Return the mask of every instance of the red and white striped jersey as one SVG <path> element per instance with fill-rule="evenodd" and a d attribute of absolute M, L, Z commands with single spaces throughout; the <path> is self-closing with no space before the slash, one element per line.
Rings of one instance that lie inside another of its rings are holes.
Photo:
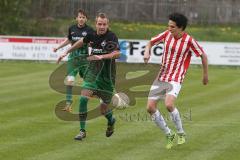
<path fill-rule="evenodd" d="M 184 33 L 182 37 L 178 39 L 174 38 L 168 30 L 156 36 L 151 39 L 151 45 L 159 44 L 161 42 L 165 43 L 164 44 L 164 50 L 162 58 L 162 64 L 159 75 L 159 80 L 165 82 L 169 82 L 173 81 L 177 82 L 182 83 L 185 76 L 187 70 L 189 66 L 192 54 L 193 53 L 198 57 L 204 53 L 204 51 L 194 39 L 186 33 Z"/>

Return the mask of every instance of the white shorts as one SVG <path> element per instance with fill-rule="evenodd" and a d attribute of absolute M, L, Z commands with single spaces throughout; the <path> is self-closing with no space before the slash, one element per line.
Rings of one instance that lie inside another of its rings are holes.
<path fill-rule="evenodd" d="M 178 95 L 181 89 L 181 84 L 177 82 L 171 81 L 173 82 L 164 82 L 157 80 L 155 80 L 152 85 L 148 96 L 148 99 L 157 100 L 164 99 L 167 94 L 172 95 L 177 98 Z"/>

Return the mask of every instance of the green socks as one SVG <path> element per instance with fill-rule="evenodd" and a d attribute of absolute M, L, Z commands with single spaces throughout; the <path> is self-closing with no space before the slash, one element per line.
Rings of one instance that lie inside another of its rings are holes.
<path fill-rule="evenodd" d="M 66 102 L 67 104 L 71 104 L 72 102 L 72 86 L 68 85 L 66 87 Z"/>
<path fill-rule="evenodd" d="M 85 130 L 86 121 L 87 115 L 87 108 L 88 98 L 83 96 L 80 97 L 79 110 L 80 125 L 80 130 Z"/>
<path fill-rule="evenodd" d="M 113 121 L 113 114 L 111 110 L 109 110 L 105 115 L 105 116 L 108 121 L 108 125 L 112 125 Z"/>

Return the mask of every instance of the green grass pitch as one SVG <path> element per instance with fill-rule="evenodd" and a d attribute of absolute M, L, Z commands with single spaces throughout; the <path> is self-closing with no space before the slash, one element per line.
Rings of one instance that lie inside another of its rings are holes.
<path fill-rule="evenodd" d="M 136 105 L 123 110 L 115 110 L 114 114 L 117 119 L 115 132 L 113 136 L 109 138 L 105 138 L 106 121 L 104 117 L 93 119 L 87 122 L 87 138 L 82 141 L 74 141 L 73 138 L 78 132 L 79 122 L 69 122 L 63 121 L 57 118 L 54 112 L 54 108 L 57 102 L 64 99 L 64 95 L 56 92 L 49 87 L 48 79 L 53 70 L 57 68 L 57 64 L 26 62 L 6 61 L 0 63 L 0 160 L 74 160 L 78 159 L 87 160 L 97 160 L 101 159 L 108 160 L 181 160 L 240 160 L 240 155 L 239 151 L 240 145 L 240 70 L 238 67 L 224 67 L 210 66 L 209 71 L 209 78 L 210 82 L 208 86 L 203 86 L 201 82 L 201 77 L 202 71 L 200 66 L 191 66 L 187 74 L 180 94 L 177 100 L 176 105 L 182 114 L 184 127 L 187 134 L 187 143 L 181 146 L 176 145 L 170 150 L 165 149 L 166 140 L 163 134 L 149 118 L 146 112 L 146 98 L 138 98 Z M 159 107 L 161 112 L 166 116 L 167 122 L 171 128 L 175 128 L 169 119 L 165 107 L 160 102 Z M 126 64 L 118 63 L 120 69 L 122 65 L 137 69 L 140 64 Z M 77 111 L 78 97 L 74 96 L 74 110 Z M 98 102 L 91 102 L 92 107 Z"/>

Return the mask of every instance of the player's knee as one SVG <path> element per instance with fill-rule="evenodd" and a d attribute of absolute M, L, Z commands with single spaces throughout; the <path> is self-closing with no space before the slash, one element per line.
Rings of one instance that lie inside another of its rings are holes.
<path fill-rule="evenodd" d="M 105 115 L 108 111 L 108 105 L 104 103 L 101 103 L 100 106 L 100 111 L 102 115 Z"/>
<path fill-rule="evenodd" d="M 92 97 L 93 93 L 93 91 L 87 89 L 83 89 L 81 92 L 81 96 L 88 97 Z"/>
<path fill-rule="evenodd" d="M 165 102 L 165 105 L 167 109 L 169 112 L 173 111 L 174 107 L 174 104 L 171 102 Z"/>
<path fill-rule="evenodd" d="M 147 107 L 147 111 L 150 115 L 151 113 L 152 115 L 153 111 L 151 108 Z"/>
<path fill-rule="evenodd" d="M 70 85 L 70 86 L 74 85 L 75 77 L 73 76 L 67 76 L 66 81 L 66 85 Z"/>
<path fill-rule="evenodd" d="M 147 107 L 147 111 L 150 115 L 151 114 L 155 113 L 156 110 L 156 106 L 152 104 L 148 104 Z"/>

